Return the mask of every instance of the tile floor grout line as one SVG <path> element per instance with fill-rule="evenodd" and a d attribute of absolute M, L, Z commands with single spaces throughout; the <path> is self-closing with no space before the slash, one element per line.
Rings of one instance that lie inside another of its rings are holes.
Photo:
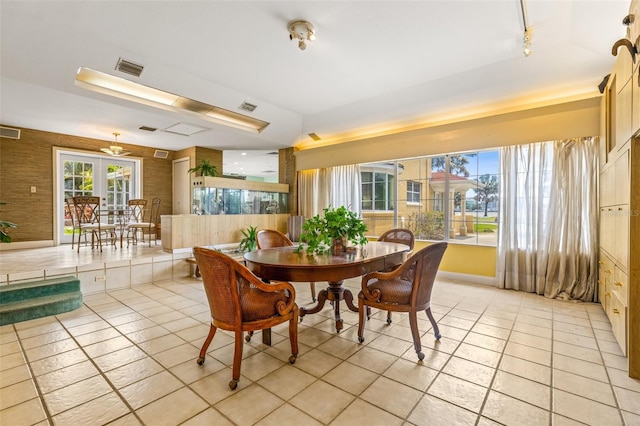
<path fill-rule="evenodd" d="M 591 330 L 594 334 L 594 339 L 603 364 L 602 363 L 608 382 L 610 388 L 616 405 L 615 406 L 618 412 L 621 421 L 621 425 L 626 425 L 627 423 L 623 415 L 623 410 L 620 404 L 619 399 L 616 393 L 608 370 L 606 367 L 604 359 L 602 356 L 602 351 L 600 347 L 600 344 L 597 338 L 595 338 L 595 334 L 591 318 L 588 311 L 587 316 L 589 321 L 589 325 Z"/>
<path fill-rule="evenodd" d="M 21 354 L 29 371 L 30 376 L 30 380 L 34 385 L 43 410 L 46 417 L 47 422 L 51 423 L 52 418 L 51 413 L 48 407 L 44 398 L 44 394 L 39 384 L 36 379 L 36 376 L 28 357 L 25 349 L 22 344 L 22 340 L 14 323 L 10 325 L 12 325 Z"/>
<path fill-rule="evenodd" d="M 65 324 L 55 315 L 56 319 L 70 336 L 79 348 L 96 369 L 98 373 L 106 382 L 113 391 L 120 399 L 140 423 L 144 425 L 144 423 L 133 408 L 106 375 L 91 356 L 87 353 L 83 345 L 78 342 L 76 338 L 69 330 Z M 88 309 L 104 321 L 108 322 L 103 318 L 92 308 L 85 304 Z M 80 405 L 71 407 L 57 414 L 58 415 L 80 406 Z M 89 401 L 85 401 L 82 405 L 99 398 L 104 395 L 100 395 Z M 119 417 L 110 421 L 111 422 L 126 416 L 130 413 L 126 413 Z M 116 329 L 116 331 L 126 338 L 120 331 Z M 115 328 L 109 322 L 109 326 Z M 50 421 L 54 421 L 52 417 Z"/>

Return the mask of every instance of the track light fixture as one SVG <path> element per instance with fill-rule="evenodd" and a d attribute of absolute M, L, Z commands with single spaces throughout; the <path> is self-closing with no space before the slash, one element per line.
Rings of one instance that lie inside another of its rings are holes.
<path fill-rule="evenodd" d="M 523 42 L 523 54 L 527 57 L 531 55 L 530 45 L 531 46 L 530 30 L 527 28 L 524 33 Z"/>
<path fill-rule="evenodd" d="M 316 37 L 315 34 L 315 29 L 313 25 L 306 21 L 298 20 L 289 23 L 288 28 L 290 35 L 290 40 L 296 39 L 298 42 L 298 46 L 300 50 L 306 50 L 306 41 L 314 41 Z"/>
<path fill-rule="evenodd" d="M 530 28 L 527 21 L 527 15 L 525 3 L 525 0 L 520 0 L 521 11 L 524 30 L 523 41 L 523 53 L 525 57 L 529 57 L 532 53 L 531 48 L 531 33 Z"/>

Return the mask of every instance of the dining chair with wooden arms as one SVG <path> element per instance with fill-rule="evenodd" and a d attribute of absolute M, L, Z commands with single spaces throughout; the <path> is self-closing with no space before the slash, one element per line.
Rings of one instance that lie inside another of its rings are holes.
<path fill-rule="evenodd" d="M 420 334 L 418 329 L 417 312 L 424 311 L 432 325 L 435 337 L 438 341 L 441 337 L 439 328 L 431 311 L 430 301 L 435 279 L 440 263 L 448 244 L 444 242 L 438 242 L 419 250 L 397 268 L 389 272 L 372 272 L 363 276 L 361 282 L 361 290 L 358 296 L 358 310 L 359 314 L 358 339 L 361 344 L 364 340 L 364 329 L 366 321 L 370 316 L 365 314 L 367 306 L 388 311 L 409 313 L 409 322 L 415 349 L 419 360 L 424 360 L 424 354 L 421 350 Z"/>
<path fill-rule="evenodd" d="M 388 230 L 381 234 L 377 241 L 403 244 L 409 246 L 409 251 L 405 253 L 405 261 L 413 251 L 415 243 L 415 235 L 411 230 L 404 228 L 394 228 Z M 401 264 L 396 264 L 388 266 L 383 272 L 388 272 L 398 267 Z M 392 316 L 391 311 L 387 311 L 387 324 L 392 324 Z M 370 316 L 370 307 L 367 307 L 367 315 Z"/>
<path fill-rule="evenodd" d="M 193 252 L 200 270 L 212 318 L 210 330 L 197 359 L 199 365 L 204 364 L 207 350 L 218 328 L 234 332 L 235 340 L 232 375 L 229 386 L 233 391 L 239 383 L 244 341 L 242 333 L 258 330 L 264 330 L 285 322 L 289 321 L 289 337 L 292 355 L 288 358 L 291 364 L 295 363 L 298 353 L 297 327 L 299 310 L 295 302 L 295 290 L 293 284 L 286 282 L 277 282 L 265 283 L 242 264 L 222 252 L 202 247 L 194 247 Z"/>
<path fill-rule="evenodd" d="M 264 229 L 257 232 L 257 245 L 259 249 L 265 249 L 277 247 L 285 247 L 294 245 L 292 241 L 284 234 L 279 231 L 272 229 Z M 310 289 L 312 297 L 312 301 L 316 302 L 315 282 L 310 282 Z"/>

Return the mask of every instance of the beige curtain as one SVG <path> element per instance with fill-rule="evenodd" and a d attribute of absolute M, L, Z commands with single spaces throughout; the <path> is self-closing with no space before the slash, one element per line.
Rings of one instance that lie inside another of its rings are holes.
<path fill-rule="evenodd" d="M 301 216 L 311 217 L 322 213 L 323 209 L 331 206 L 336 207 L 344 205 L 361 216 L 361 177 L 359 165 L 348 165 L 320 169 L 306 170 L 298 172 L 298 211 Z"/>
<path fill-rule="evenodd" d="M 597 147 L 597 138 L 582 138 L 552 142 L 504 147 L 501 154 L 501 179 L 499 221 L 499 235 L 497 265 L 497 283 L 499 287 L 543 294 L 548 297 L 594 302 L 596 295 L 597 231 L 598 216 L 597 195 L 598 152 Z"/>

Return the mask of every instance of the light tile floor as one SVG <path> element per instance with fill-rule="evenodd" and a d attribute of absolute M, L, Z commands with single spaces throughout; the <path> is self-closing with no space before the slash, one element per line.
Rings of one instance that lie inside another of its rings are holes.
<path fill-rule="evenodd" d="M 396 313 L 390 327 L 384 321 L 386 313 L 379 312 L 368 322 L 363 345 L 357 344 L 357 314 L 342 310 L 346 329 L 336 335 L 330 306 L 299 324 L 300 354 L 294 366 L 286 362 L 290 352 L 286 324 L 273 329 L 273 347 L 263 345 L 258 334 L 244 348 L 241 380 L 236 391 L 229 390 L 234 337 L 220 330 L 210 347 L 205 365 L 199 367 L 195 361 L 208 330 L 209 314 L 201 280 L 185 278 L 87 296 L 83 307 L 70 313 L 0 327 L 0 425 L 179 425 L 449 425 L 640 425 L 640 382 L 627 377 L 626 365 L 600 305 L 556 301 L 529 294 L 452 281 L 437 280 L 431 306 L 444 337 L 436 343 L 425 314 L 419 318 L 425 362 L 417 362 L 406 316 Z M 307 283 L 300 283 L 298 299 L 301 305 L 311 302 Z M 359 281 L 355 278 L 345 283 L 357 294 Z"/>

